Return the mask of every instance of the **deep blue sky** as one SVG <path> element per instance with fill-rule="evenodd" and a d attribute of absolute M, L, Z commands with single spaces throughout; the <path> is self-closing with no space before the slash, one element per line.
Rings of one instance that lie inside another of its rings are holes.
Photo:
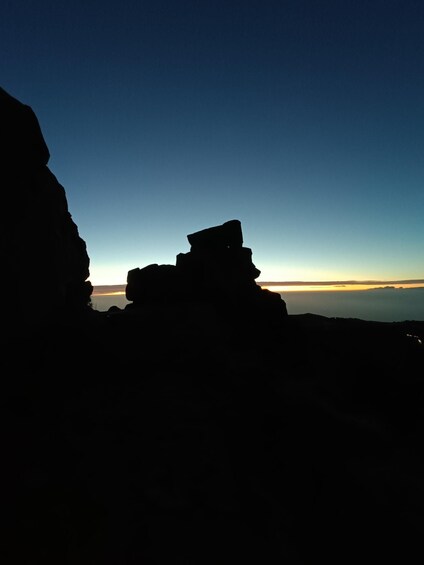
<path fill-rule="evenodd" d="M 262 272 L 259 280 L 415 279 L 424 277 L 424 1 L 337 0 L 241 1 L 226 0 L 76 1 L 3 1 L 0 8 L 0 86 L 35 110 L 51 154 L 49 166 L 66 191 L 70 211 L 89 252 L 92 284 L 124 284 L 128 270 L 152 263 L 174 263 L 177 253 L 190 251 L 186 234 L 236 218 L 242 221 L 245 245 L 253 250 L 253 262 Z"/>

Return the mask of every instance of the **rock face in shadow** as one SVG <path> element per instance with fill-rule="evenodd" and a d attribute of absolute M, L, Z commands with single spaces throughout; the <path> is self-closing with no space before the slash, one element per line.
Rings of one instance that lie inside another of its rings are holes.
<path fill-rule="evenodd" d="M 17 315 L 25 320 L 28 310 L 27 299 L 29 295 L 37 297 L 39 304 L 35 318 L 47 319 L 85 308 L 89 302 L 92 291 L 91 283 L 87 280 L 89 276 L 89 259 L 85 242 L 81 237 L 69 211 L 65 190 L 48 167 L 49 153 L 37 117 L 31 108 L 17 100 L 0 87 L 0 105 L 2 177 L 2 200 L 4 213 L 1 224 L 1 261 L 3 272 L 2 280 L 3 290 L 13 294 L 13 299 L 4 305 L 3 312 L 8 311 L 10 317 Z"/>
<path fill-rule="evenodd" d="M 193 313 L 193 302 L 172 306 L 142 307 L 94 315 L 65 328 L 56 324 L 43 334 L 24 335 L 12 365 L 3 375 L 1 403 L 4 494 L 1 507 L 6 518 L 3 530 L 6 565 L 32 564 L 149 565 L 232 565 L 240 563 L 302 565 L 323 561 L 328 565 L 395 563 L 421 563 L 424 508 L 424 465 L 422 461 L 424 367 L 424 323 L 389 324 L 326 318 L 314 315 L 287 316 L 285 328 L 280 331 L 255 330 L 231 332 L 232 324 L 212 323 L 215 309 L 204 306 Z"/>
<path fill-rule="evenodd" d="M 167 265 L 151 264 L 143 268 L 136 268 L 129 271 L 127 276 L 126 297 L 131 303 L 127 308 L 142 307 L 153 302 L 164 305 L 172 305 L 184 303 L 203 303 L 215 306 L 226 321 L 231 323 L 244 322 L 247 316 L 253 324 L 263 324 L 267 327 L 280 325 L 287 315 L 286 305 L 280 294 L 261 288 L 254 280 L 261 274 L 252 261 L 252 250 L 243 246 L 242 223 L 236 219 L 187 235 L 191 247 L 190 252 L 177 254 L 176 265 Z"/>

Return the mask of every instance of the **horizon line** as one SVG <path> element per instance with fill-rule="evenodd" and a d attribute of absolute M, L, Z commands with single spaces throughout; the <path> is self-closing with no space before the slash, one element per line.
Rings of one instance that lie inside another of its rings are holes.
<path fill-rule="evenodd" d="M 404 284 L 409 285 L 424 285 L 424 278 L 422 279 L 383 280 L 370 279 L 362 280 L 354 280 L 320 281 L 256 281 L 259 286 L 264 287 L 292 287 L 337 286 L 357 286 L 400 285 Z M 123 294 L 128 283 L 120 283 L 122 284 L 102 285 L 93 285 L 93 295 L 110 294 Z"/>
<path fill-rule="evenodd" d="M 286 281 L 282 282 L 272 281 L 258 281 L 259 286 L 321 286 L 352 285 L 377 285 L 400 284 L 424 284 L 424 279 L 414 279 L 392 280 L 383 280 L 375 279 L 357 280 L 354 279 L 350 280 L 326 281 Z"/>

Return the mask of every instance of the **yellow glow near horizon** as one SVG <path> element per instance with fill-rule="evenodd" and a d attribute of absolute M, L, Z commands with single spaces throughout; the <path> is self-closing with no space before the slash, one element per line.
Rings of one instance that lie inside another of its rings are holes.
<path fill-rule="evenodd" d="M 336 285 L 327 284 L 327 285 L 312 284 L 308 285 L 261 285 L 261 288 L 276 292 L 297 292 L 306 291 L 310 292 L 341 291 L 348 291 L 369 290 L 381 288 L 405 289 L 412 288 L 424 288 L 423 284 L 392 284 L 388 283 L 386 284 L 382 283 L 374 284 L 365 283 L 345 284 L 341 283 Z"/>
<path fill-rule="evenodd" d="M 109 291 L 111 292 L 105 291 L 96 291 L 96 287 L 95 286 L 92 294 L 95 296 L 118 296 L 125 295 L 125 290 L 121 291 Z"/>

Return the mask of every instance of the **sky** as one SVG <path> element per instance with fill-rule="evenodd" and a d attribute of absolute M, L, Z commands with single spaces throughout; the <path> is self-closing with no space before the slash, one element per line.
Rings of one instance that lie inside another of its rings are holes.
<path fill-rule="evenodd" d="M 125 284 L 128 270 L 153 263 L 175 264 L 177 254 L 190 251 L 187 234 L 234 219 L 241 220 L 245 246 L 253 250 L 252 258 L 264 281 L 423 280 L 424 274 L 424 2 L 407 0 L 247 0 L 56 1 L 4 0 L 0 8 L 0 86 L 35 111 L 50 152 L 49 168 L 65 189 L 70 212 L 90 256 L 90 281 L 95 285 Z"/>

